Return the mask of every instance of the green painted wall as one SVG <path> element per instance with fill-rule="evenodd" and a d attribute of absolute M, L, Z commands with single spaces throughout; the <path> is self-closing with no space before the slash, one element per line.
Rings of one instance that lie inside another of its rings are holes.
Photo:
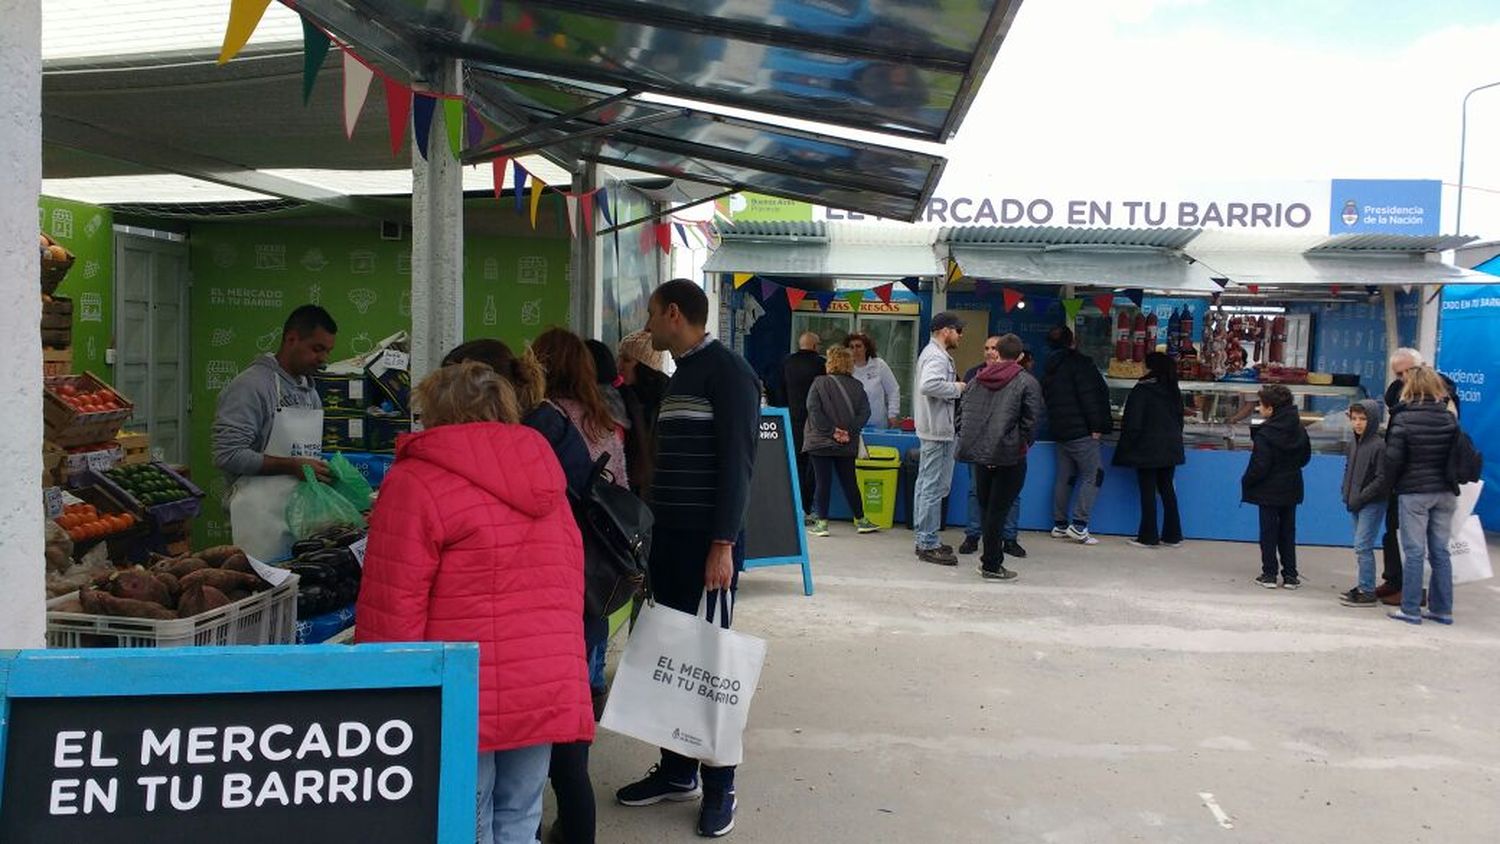
<path fill-rule="evenodd" d="M 105 351 L 112 345 L 114 324 L 114 243 L 111 210 L 102 207 L 43 196 L 39 204 L 39 227 L 75 255 L 75 263 L 55 294 L 74 300 L 73 333 L 73 367 L 75 372 L 89 371 L 108 381 L 112 380 L 112 367 L 105 364 Z"/>
<path fill-rule="evenodd" d="M 388 335 L 410 328 L 410 239 L 384 241 L 374 222 L 358 221 L 324 225 L 248 224 L 194 225 L 189 240 L 193 285 L 190 298 L 192 379 L 191 470 L 209 495 L 202 515 L 195 525 L 195 542 L 206 544 L 228 541 L 228 524 L 220 504 L 224 484 L 211 459 L 210 433 L 218 392 L 257 355 L 277 349 L 283 320 L 293 308 L 312 301 L 328 309 L 340 326 L 334 360 L 363 352 Z M 559 232 L 544 200 L 539 234 L 516 230 L 521 217 L 498 216 L 476 203 L 465 247 L 465 337 L 496 337 L 522 345 L 551 325 L 568 325 L 570 241 Z"/>

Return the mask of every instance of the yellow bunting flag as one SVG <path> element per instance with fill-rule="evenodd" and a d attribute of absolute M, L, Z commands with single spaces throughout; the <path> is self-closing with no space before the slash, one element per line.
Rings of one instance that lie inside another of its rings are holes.
<path fill-rule="evenodd" d="M 234 58 L 246 44 L 256 29 L 270 3 L 270 0 L 231 0 L 229 17 L 218 61 L 222 65 Z"/>
<path fill-rule="evenodd" d="M 538 210 L 542 193 L 546 185 L 532 173 L 531 180 L 530 214 L 532 228 L 536 229 Z"/>
<path fill-rule="evenodd" d="M 735 289 L 738 289 L 750 281 L 753 276 L 751 273 L 735 273 L 733 276 L 733 285 Z"/>
<path fill-rule="evenodd" d="M 950 257 L 946 259 L 946 272 L 945 277 L 946 281 L 946 285 L 950 286 L 965 277 L 959 266 L 958 262 L 954 258 Z"/>

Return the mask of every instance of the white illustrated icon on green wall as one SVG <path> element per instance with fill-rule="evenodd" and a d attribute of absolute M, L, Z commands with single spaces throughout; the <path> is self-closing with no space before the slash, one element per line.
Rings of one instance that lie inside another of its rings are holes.
<path fill-rule="evenodd" d="M 238 368 L 234 362 L 225 360 L 212 360 L 207 362 L 205 371 L 206 377 L 206 389 L 210 392 L 221 392 L 238 373 Z"/>
<path fill-rule="evenodd" d="M 498 281 L 500 277 L 499 262 L 495 257 L 485 258 L 483 264 L 483 278 L 487 281 Z"/>
<path fill-rule="evenodd" d="M 99 275 L 100 265 L 97 260 L 89 260 L 84 263 L 83 270 L 83 275 L 85 279 L 93 279 Z"/>
<path fill-rule="evenodd" d="M 367 314 L 370 308 L 377 300 L 377 295 L 374 290 L 367 288 L 357 288 L 349 292 L 348 298 L 351 303 L 361 315 Z"/>
<path fill-rule="evenodd" d="M 307 296 L 308 303 L 315 305 L 321 305 L 321 296 L 322 290 L 321 285 L 317 284 L 309 285 Z"/>
<path fill-rule="evenodd" d="M 485 299 L 482 321 L 485 326 L 494 326 L 498 324 L 498 310 L 495 296 L 492 294 L 488 294 Z"/>
<path fill-rule="evenodd" d="M 86 292 L 81 295 L 79 299 L 80 312 L 79 317 L 79 322 L 103 322 L 102 295 L 96 292 Z"/>
<path fill-rule="evenodd" d="M 71 238 L 74 234 L 74 215 L 72 210 L 59 208 L 53 210 L 51 224 L 52 236 L 58 238 Z"/>
<path fill-rule="evenodd" d="M 356 250 L 349 253 L 351 275 L 373 274 L 376 266 L 376 253 L 366 250 Z"/>
<path fill-rule="evenodd" d="M 281 329 L 273 326 L 268 332 L 258 337 L 256 341 L 256 346 L 259 351 L 264 352 L 270 352 L 278 345 L 282 334 Z"/>
<path fill-rule="evenodd" d="M 90 239 L 94 238 L 102 227 L 103 223 L 102 215 L 95 213 L 85 225 L 84 230 L 85 236 Z"/>
<path fill-rule="evenodd" d="M 530 285 L 545 285 L 548 267 L 546 258 L 537 256 L 519 258 L 517 268 L 517 280 L 519 284 Z"/>
<path fill-rule="evenodd" d="M 325 268 L 329 263 L 321 249 L 314 247 L 308 250 L 303 256 L 300 262 L 305 269 L 311 272 L 319 272 Z"/>
<path fill-rule="evenodd" d="M 397 253 L 396 260 L 396 270 L 399 275 L 408 276 L 411 274 L 411 252 L 404 250 Z"/>
<path fill-rule="evenodd" d="M 540 325 L 542 320 L 542 299 L 536 299 L 528 301 L 522 303 L 520 320 L 523 325 L 532 326 Z"/>
<path fill-rule="evenodd" d="M 85 358 L 90 361 L 94 361 L 98 359 L 97 344 L 97 339 L 91 335 L 87 340 L 85 346 Z"/>
<path fill-rule="evenodd" d="M 351 350 L 353 354 L 357 356 L 366 354 L 372 349 L 374 344 L 367 332 L 361 332 L 355 336 L 351 343 Z"/>
<path fill-rule="evenodd" d="M 255 255 L 255 269 L 263 271 L 281 271 L 287 269 L 286 258 L 286 246 L 282 244 L 258 244 L 254 247 Z"/>
<path fill-rule="evenodd" d="M 235 336 L 235 331 L 231 328 L 216 328 L 212 330 L 211 341 L 211 346 L 216 347 L 223 347 L 229 345 L 233 340 Z"/>

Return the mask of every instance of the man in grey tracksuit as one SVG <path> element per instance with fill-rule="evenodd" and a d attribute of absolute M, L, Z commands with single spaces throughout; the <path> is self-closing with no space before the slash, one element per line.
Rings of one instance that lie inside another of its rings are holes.
<path fill-rule="evenodd" d="M 930 342 L 920 355 L 917 391 L 913 404 L 916 432 L 920 441 L 920 466 L 915 486 L 913 522 L 917 557 L 922 561 L 942 565 L 957 565 L 953 547 L 941 544 L 938 534 L 943 524 L 942 504 L 950 489 L 955 463 L 954 405 L 966 386 L 958 378 L 951 351 L 957 348 L 964 328 L 963 321 L 953 313 L 943 312 L 934 316 L 930 324 Z"/>

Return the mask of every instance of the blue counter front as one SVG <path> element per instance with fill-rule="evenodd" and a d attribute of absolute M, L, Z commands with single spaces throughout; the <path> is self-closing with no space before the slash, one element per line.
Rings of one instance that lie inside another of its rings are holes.
<path fill-rule="evenodd" d="M 1177 468 L 1176 485 L 1186 539 L 1256 542 L 1259 535 L 1257 507 L 1241 503 L 1239 480 L 1249 459 L 1249 451 L 1189 450 L 1186 464 Z M 1307 497 L 1297 512 L 1298 543 L 1305 545 L 1349 546 L 1352 541 L 1352 519 L 1342 504 L 1340 492 L 1344 463 L 1343 455 L 1315 454 L 1303 473 Z M 1139 496 L 1135 471 L 1110 465 L 1114 449 L 1107 443 L 1104 449 L 1106 476 L 1092 515 L 1091 530 L 1097 534 L 1134 536 L 1139 521 Z M 1052 485 L 1056 474 L 1055 448 L 1052 442 L 1038 442 L 1030 452 L 1027 478 L 1022 494 L 1021 525 L 1023 530 L 1051 530 Z M 944 521 L 951 527 L 962 527 L 967 521 L 967 499 L 970 482 L 968 465 L 957 465 Z M 866 444 L 896 447 L 903 454 L 920 447 L 916 435 L 898 431 L 865 429 Z M 848 519 L 850 512 L 840 490 L 835 488 L 830 507 L 832 519 Z M 904 525 L 908 517 L 904 494 L 897 502 L 896 524 Z"/>

